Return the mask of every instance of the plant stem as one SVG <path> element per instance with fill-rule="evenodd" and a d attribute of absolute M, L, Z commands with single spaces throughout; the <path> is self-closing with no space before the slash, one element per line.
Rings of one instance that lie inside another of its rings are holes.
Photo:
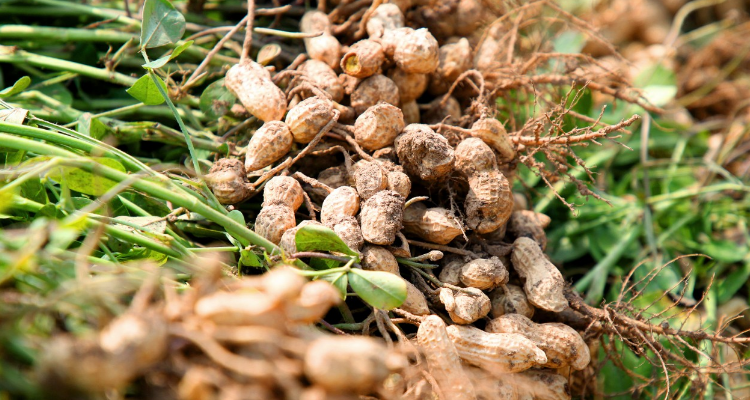
<path fill-rule="evenodd" d="M 140 28 L 141 22 L 135 19 L 126 16 L 123 11 L 104 8 L 81 4 L 72 3 L 67 1 L 53 0 L 33 0 L 34 3 L 43 4 L 60 7 L 68 11 L 72 11 L 76 14 L 82 14 L 100 17 L 106 20 L 109 19 L 116 19 L 116 21 L 135 28 Z"/>
<path fill-rule="evenodd" d="M 5 25 L 0 27 L 0 38 L 11 38 L 30 39 L 43 41 L 64 42 L 95 42 L 124 43 L 135 37 L 133 33 L 127 33 L 116 30 L 108 29 L 91 29 L 69 28 L 61 28 L 23 25 Z"/>

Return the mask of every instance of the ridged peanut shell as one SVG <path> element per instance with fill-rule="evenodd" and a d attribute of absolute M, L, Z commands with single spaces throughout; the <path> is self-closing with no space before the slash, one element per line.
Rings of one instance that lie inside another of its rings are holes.
<path fill-rule="evenodd" d="M 272 121 L 265 123 L 254 133 L 249 142 L 246 151 L 245 166 L 246 172 L 252 172 L 263 168 L 277 161 L 287 154 L 291 149 L 293 142 L 293 136 L 287 125 L 280 121 Z"/>
<path fill-rule="evenodd" d="M 389 190 L 385 190 L 377 193 L 363 203 L 360 216 L 362 231 L 365 240 L 370 243 L 381 245 L 391 245 L 395 240 L 396 235 L 402 228 L 404 200 L 398 193 Z"/>
<path fill-rule="evenodd" d="M 419 106 L 415 100 L 410 102 L 402 103 L 402 112 L 404 116 L 404 121 L 406 125 L 415 124 L 419 124 L 421 121 L 421 116 Z"/>
<path fill-rule="evenodd" d="M 519 334 L 488 333 L 471 326 L 452 325 L 447 328 L 447 333 L 457 350 L 460 358 L 469 363 L 484 369 L 495 375 L 521 372 L 537 365 L 543 365 L 547 360 L 544 352 L 540 349 L 530 340 Z"/>
<path fill-rule="evenodd" d="M 514 374 L 505 374 L 496 376 L 504 383 L 509 386 L 517 393 L 523 396 L 518 398 L 540 400 L 571 400 L 569 384 L 569 378 L 548 370 L 528 370 Z"/>
<path fill-rule="evenodd" d="M 518 314 L 529 318 L 533 317 L 535 310 L 533 306 L 528 300 L 524 291 L 521 287 L 515 285 L 507 284 L 492 291 L 489 296 L 491 301 L 491 313 L 492 317 L 497 318 L 506 314 Z"/>
<path fill-rule="evenodd" d="M 394 255 L 384 247 L 372 245 L 366 245 L 362 250 L 362 257 L 361 261 L 363 269 L 374 271 L 383 271 L 391 273 L 400 277 L 400 273 L 398 263 Z"/>
<path fill-rule="evenodd" d="M 304 39 L 305 48 L 310 58 L 324 62 L 332 69 L 337 68 L 339 64 L 341 51 L 341 46 L 337 39 L 330 34 L 331 28 L 331 23 L 326 14 L 320 11 L 307 11 L 303 16 L 300 22 L 300 31 L 303 33 L 311 33 L 324 32 L 322 35 Z"/>
<path fill-rule="evenodd" d="M 527 210 L 513 212 L 508 222 L 508 232 L 514 237 L 528 237 L 534 239 L 541 246 L 542 250 L 545 250 L 547 245 L 547 238 L 540 220 L 549 219 L 546 215 Z"/>
<path fill-rule="evenodd" d="M 407 297 L 399 308 L 415 315 L 429 315 L 430 312 L 427 301 L 424 294 L 414 285 L 411 282 L 405 281 L 407 288 Z"/>
<path fill-rule="evenodd" d="M 528 300 L 536 307 L 553 312 L 560 312 L 568 308 L 568 302 L 564 295 L 565 281 L 558 269 L 545 257 L 538 243 L 532 239 L 524 237 L 515 239 L 511 256 L 513 267 L 521 277 L 525 280 L 524 287 Z"/>
<path fill-rule="evenodd" d="M 296 223 L 294 211 L 290 206 L 276 204 L 272 205 L 264 206 L 256 218 L 254 231 L 259 235 L 265 238 L 275 244 L 279 244 L 282 236 L 286 231 L 295 227 Z"/>
<path fill-rule="evenodd" d="M 446 93 L 460 75 L 468 70 L 472 67 L 472 53 L 470 44 L 466 38 L 462 38 L 458 42 L 444 45 L 439 49 L 439 60 L 438 67 L 430 75 L 429 82 L 429 90 L 432 95 L 440 95 Z"/>
<path fill-rule="evenodd" d="M 343 86 L 339 80 L 337 75 L 333 69 L 324 62 L 314 59 L 305 61 L 297 69 L 304 72 L 306 77 L 312 81 L 314 85 L 331 95 L 333 101 L 340 103 L 344 96 L 344 90 Z"/>
<path fill-rule="evenodd" d="M 372 151 L 380 149 L 384 147 L 392 145 L 395 139 L 405 126 L 402 112 L 399 108 L 387 103 L 380 103 L 369 108 L 360 115 L 356 120 L 354 127 L 354 135 L 357 142 L 361 147 L 367 150 Z"/>
<path fill-rule="evenodd" d="M 509 276 L 508 271 L 498 257 L 493 257 L 489 259 L 475 259 L 463 265 L 460 274 L 460 279 L 462 283 L 468 287 L 473 287 L 482 290 L 487 290 L 492 289 L 500 285 L 508 282 Z"/>
<path fill-rule="evenodd" d="M 394 68 L 389 71 L 387 75 L 396 85 L 399 89 L 400 100 L 402 104 L 414 101 L 420 97 L 426 91 L 429 79 L 427 74 L 408 73 L 398 68 Z"/>
<path fill-rule="evenodd" d="M 384 102 L 394 106 L 399 106 L 400 102 L 400 97 L 398 88 L 392 80 L 382 75 L 378 74 L 369 77 L 361 81 L 354 90 L 350 97 L 350 102 L 356 114 L 360 115 L 373 106 L 381 102 Z"/>
<path fill-rule="evenodd" d="M 386 3 L 378 6 L 371 15 L 366 24 L 366 32 L 371 39 L 380 38 L 387 31 L 404 27 L 404 15 L 401 10 L 397 5 L 390 3 Z"/>
<path fill-rule="evenodd" d="M 263 195 L 264 200 L 263 205 L 279 204 L 289 206 L 295 211 L 300 207 L 304 200 L 304 192 L 301 186 L 297 180 L 288 176 L 277 176 L 270 179 L 265 185 Z"/>
<path fill-rule="evenodd" d="M 485 331 L 493 333 L 515 333 L 520 334 L 531 340 L 534 344 L 545 352 L 547 359 L 546 368 L 559 368 L 570 366 L 577 370 L 583 370 L 590 362 L 590 355 L 588 346 L 575 329 L 560 323 L 548 323 L 538 324 L 519 314 L 509 314 L 494 319 L 487 324 Z"/>
<path fill-rule="evenodd" d="M 201 297 L 195 304 L 195 315 L 202 319 L 221 325 L 257 325 L 283 329 L 285 318 L 283 312 L 278 306 L 278 302 L 273 298 L 262 292 L 226 292 L 220 291 Z"/>
<path fill-rule="evenodd" d="M 355 189 L 349 186 L 343 186 L 334 190 L 327 196 L 322 205 L 320 217 L 323 224 L 329 227 L 333 227 L 343 216 L 355 216 L 360 207 L 360 198 Z"/>
<path fill-rule="evenodd" d="M 462 115 L 462 109 L 459 102 L 455 97 L 451 96 L 443 103 L 443 97 L 441 96 L 429 103 L 429 108 L 422 114 L 421 119 L 425 124 L 436 124 L 444 122 L 447 118 L 447 121 L 459 121 Z"/>
<path fill-rule="evenodd" d="M 240 160 L 224 158 L 214 163 L 208 173 L 205 177 L 206 183 L 221 204 L 236 204 L 248 198 L 251 193 L 251 189 L 247 181 L 245 168 Z"/>
<path fill-rule="evenodd" d="M 397 44 L 393 53 L 393 59 L 399 68 L 408 73 L 414 73 L 427 74 L 432 72 L 437 68 L 439 59 L 439 46 L 437 41 L 431 33 L 425 28 L 415 30 L 402 41 Z"/>
<path fill-rule="evenodd" d="M 430 373 L 439 387 L 441 392 L 449 399 L 462 400 L 475 400 L 474 388 L 462 366 L 459 354 L 448 335 L 446 324 L 436 315 L 427 316 L 421 323 L 417 333 L 417 341 L 425 358 Z"/>
<path fill-rule="evenodd" d="M 396 150 L 400 163 L 408 174 L 427 182 L 436 182 L 446 179 L 452 171 L 454 166 L 454 150 L 449 144 L 446 138 L 434 132 L 429 126 L 420 124 L 413 124 L 405 127 L 402 133 L 395 139 Z"/>
<path fill-rule="evenodd" d="M 381 39 L 381 44 L 383 48 L 384 52 L 387 57 L 392 59 L 396 50 L 397 46 L 402 42 L 408 39 L 414 31 L 414 29 L 407 27 L 403 27 L 387 31 L 383 35 Z"/>
<path fill-rule="evenodd" d="M 455 161 L 456 171 L 468 177 L 478 172 L 497 169 L 495 156 L 491 148 L 484 142 L 480 139 L 471 137 L 463 140 L 456 146 L 455 153 Z"/>
<path fill-rule="evenodd" d="M 491 306 L 490 300 L 481 290 L 473 288 L 467 288 L 466 291 L 471 292 L 471 294 L 464 291 L 455 291 L 445 287 L 440 289 L 439 297 L 450 317 L 452 321 L 458 324 L 470 324 L 484 317 L 489 313 Z"/>
<path fill-rule="evenodd" d="M 387 175 L 385 171 L 377 161 L 367 161 L 363 160 L 358 162 L 357 162 L 354 174 L 354 178 L 358 194 L 362 200 L 367 200 L 379 191 L 386 190 L 388 184 Z"/>
<path fill-rule="evenodd" d="M 342 239 L 347 246 L 353 250 L 358 251 L 361 249 L 364 244 L 364 240 L 359 223 L 355 217 L 351 216 L 342 216 L 333 227 L 334 232 Z"/>
<path fill-rule="evenodd" d="M 304 100 L 292 108 L 287 115 L 285 121 L 291 132 L 295 142 L 301 143 L 305 144 L 311 142 L 315 137 L 333 118 L 333 108 L 332 104 L 329 100 L 316 97 L 311 97 Z"/>
<path fill-rule="evenodd" d="M 391 171 L 387 173 L 387 186 L 388 190 L 394 191 L 399 194 L 406 199 L 409 195 L 411 190 L 411 181 L 409 177 L 404 173 L 400 171 Z"/>
<path fill-rule="evenodd" d="M 506 45 L 503 38 L 507 31 L 505 24 L 494 24 L 489 26 L 481 43 L 477 46 L 474 57 L 474 64 L 475 68 L 484 73 L 489 72 L 498 67 L 503 61 L 503 55 L 506 50 Z"/>
<path fill-rule="evenodd" d="M 465 199 L 466 220 L 467 226 L 480 234 L 495 231 L 506 223 L 510 217 L 514 205 L 509 183 L 503 174 L 496 170 L 491 170 L 477 173 L 468 178 L 470 189 Z"/>
<path fill-rule="evenodd" d="M 501 161 L 507 162 L 515 159 L 515 150 L 502 123 L 496 119 L 492 118 L 481 118 L 473 124 L 470 132 L 472 136 L 479 138 L 486 143 L 498 153 Z"/>
<path fill-rule="evenodd" d="M 322 280 L 317 280 L 307 283 L 303 286 L 297 301 L 287 305 L 285 311 L 287 318 L 294 323 L 303 324 L 311 324 L 316 322 L 323 318 L 332 306 L 341 302 L 341 297 L 337 289 L 327 282 Z"/>
<path fill-rule="evenodd" d="M 404 227 L 407 232 L 418 236 L 426 241 L 438 244 L 448 244 L 456 237 L 462 234 L 461 226 L 457 218 L 447 209 L 440 207 L 428 208 L 422 204 L 418 203 L 412 205 L 405 209 L 404 214 Z"/>
<path fill-rule="evenodd" d="M 372 338 L 357 336 L 325 336 L 311 343 L 304 357 L 304 371 L 306 376 L 312 383 L 320 386 L 332 393 L 369 393 L 380 385 L 390 373 L 387 364 L 388 351 L 384 344 Z"/>
<path fill-rule="evenodd" d="M 240 101 L 248 112 L 264 122 L 281 120 L 286 112 L 287 107 L 286 96 L 273 82 L 270 77 L 270 73 L 262 66 L 252 61 L 248 61 L 232 66 L 226 74 L 225 85 Z"/>
<path fill-rule="evenodd" d="M 381 45 L 374 41 L 365 39 L 358 42 L 351 46 L 347 52 L 342 56 L 340 65 L 343 72 L 357 78 L 365 78 L 373 75 L 379 72 L 381 66 L 385 60 L 385 56 Z"/>
<path fill-rule="evenodd" d="M 456 286 L 461 284 L 460 278 L 461 270 L 465 262 L 460 258 L 451 257 L 447 261 L 442 268 L 438 277 L 441 282 L 449 284 Z"/>

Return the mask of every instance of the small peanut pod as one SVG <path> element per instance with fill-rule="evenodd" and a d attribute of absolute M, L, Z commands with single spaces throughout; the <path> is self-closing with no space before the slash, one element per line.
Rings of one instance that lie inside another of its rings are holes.
<path fill-rule="evenodd" d="M 354 127 L 354 135 L 357 142 L 362 148 L 371 151 L 380 149 L 384 147 L 392 145 L 395 139 L 405 126 L 402 112 L 399 108 L 387 103 L 380 103 L 369 108 L 360 115 L 356 120 Z"/>
<path fill-rule="evenodd" d="M 437 68 L 439 59 L 439 46 L 437 41 L 429 31 L 425 28 L 421 28 L 413 31 L 402 41 L 398 41 L 393 52 L 393 59 L 399 68 L 408 73 L 414 73 L 427 74 L 432 72 Z"/>
<path fill-rule="evenodd" d="M 384 52 L 387 57 L 392 59 L 394 55 L 396 49 L 399 44 L 404 41 L 414 32 L 414 29 L 407 27 L 400 28 L 394 29 L 385 32 L 381 39 L 381 44 L 383 48 Z"/>
<path fill-rule="evenodd" d="M 280 121 L 272 121 L 263 124 L 253 135 L 246 148 L 245 168 L 247 172 L 252 172 L 260 169 L 272 164 L 284 156 L 291 150 L 294 138 L 288 126 L 284 123 Z"/>
<path fill-rule="evenodd" d="M 524 288 L 528 299 L 535 307 L 554 312 L 560 312 L 568 308 L 568 302 L 564 295 L 565 282 L 559 270 L 546 258 L 539 245 L 532 238 L 520 237 L 515 240 L 511 256 L 511 260 L 514 268 L 525 281 Z"/>
<path fill-rule="evenodd" d="M 248 61 L 241 64 L 236 64 L 227 71 L 225 78 L 225 85 L 240 101 L 248 112 L 264 122 L 281 120 L 286 112 L 287 107 L 286 96 L 272 81 L 269 73 L 263 66 L 252 61 Z"/>
<path fill-rule="evenodd" d="M 402 28 L 404 25 L 404 15 L 397 5 L 390 3 L 386 3 L 378 6 L 367 21 L 366 26 L 366 30 L 369 37 L 373 39 L 382 37 L 385 32 L 395 29 Z"/>
<path fill-rule="evenodd" d="M 471 135 L 481 139 L 496 151 L 499 155 L 500 161 L 507 162 L 515 159 L 515 150 L 510 140 L 502 123 L 496 119 L 492 118 L 483 118 L 476 121 L 472 126 L 470 131 Z"/>
<path fill-rule="evenodd" d="M 465 176 L 469 177 L 479 172 L 497 169 L 497 165 L 494 153 L 491 148 L 480 139 L 476 138 L 466 138 L 459 143 L 455 150 L 455 162 L 456 170 Z"/>
<path fill-rule="evenodd" d="M 427 110 L 422 114 L 421 119 L 425 124 L 436 124 L 444 122 L 447 118 L 448 121 L 457 123 L 461 119 L 462 113 L 462 109 L 459 102 L 455 97 L 451 96 L 443 104 L 442 99 L 442 95 L 428 104 Z"/>
<path fill-rule="evenodd" d="M 342 216 L 336 223 L 333 228 L 334 232 L 352 249 L 356 251 L 360 250 L 364 244 L 364 240 L 360 226 L 356 218 L 352 216 Z"/>
<path fill-rule="evenodd" d="M 357 78 L 365 78 L 378 73 L 385 59 L 382 47 L 380 44 L 374 41 L 365 39 L 358 42 L 351 46 L 348 52 L 342 57 L 340 65 L 343 72 Z"/>
<path fill-rule="evenodd" d="M 246 179 L 246 171 L 241 161 L 236 159 L 226 159 L 221 159 L 214 163 L 208 173 L 205 177 L 206 183 L 221 204 L 236 204 L 248 198 L 252 191 Z"/>
<path fill-rule="evenodd" d="M 304 226 L 311 225 L 323 225 L 316 221 L 308 220 L 304 220 L 299 223 L 296 227 L 286 230 L 280 239 L 279 246 L 289 254 L 293 254 L 297 252 L 296 243 L 296 234 L 298 230 Z"/>
<path fill-rule="evenodd" d="M 359 83 L 351 94 L 350 99 L 350 103 L 357 115 L 361 114 L 371 107 L 381 102 L 384 102 L 394 106 L 399 106 L 400 102 L 400 97 L 398 88 L 392 80 L 381 74 L 377 74 L 369 77 L 363 80 Z"/>
<path fill-rule="evenodd" d="M 426 125 L 414 124 L 405 127 L 402 133 L 395 140 L 396 149 L 399 160 L 407 173 L 424 181 L 432 183 L 446 179 L 452 173 L 455 158 L 453 149 L 449 144 L 446 138 L 436 133 Z"/>
<path fill-rule="evenodd" d="M 332 191 L 325 199 L 322 205 L 320 217 L 323 224 L 329 227 L 333 227 L 343 216 L 355 216 L 360 206 L 360 199 L 355 189 L 349 186 L 342 186 Z"/>
<path fill-rule="evenodd" d="M 288 230 L 294 228 L 296 225 L 294 210 L 290 207 L 286 205 L 275 204 L 273 205 L 264 206 L 256 218 L 254 231 L 258 234 L 275 244 L 279 244 L 283 234 Z"/>
<path fill-rule="evenodd" d="M 406 198 L 409 196 L 411 189 L 411 181 L 408 176 L 404 173 L 400 171 L 391 171 L 387 173 L 388 190 L 394 191 L 402 196 L 402 197 Z"/>
<path fill-rule="evenodd" d="M 479 259 L 473 260 L 463 265 L 459 276 L 461 281 L 464 285 L 482 290 L 492 289 L 508 282 L 509 276 L 508 271 L 498 257 L 493 257 L 489 259 Z"/>
<path fill-rule="evenodd" d="M 536 324 L 528 318 L 519 314 L 508 314 L 490 321 L 484 330 L 493 333 L 515 333 L 520 334 L 531 340 L 538 347 L 545 352 L 548 362 L 542 366 L 549 368 L 561 368 L 569 365 L 577 370 L 581 370 L 589 364 L 590 360 L 589 348 L 575 329 L 560 323 L 552 323 Z"/>
<path fill-rule="evenodd" d="M 491 306 L 490 300 L 481 290 L 473 288 L 466 288 L 465 291 L 455 291 L 445 287 L 440 289 L 439 298 L 448 312 L 452 321 L 458 324 L 470 324 L 484 317 L 489 313 Z"/>
<path fill-rule="evenodd" d="M 547 240 L 546 235 L 540 219 L 550 219 L 546 215 L 527 210 L 513 212 L 508 222 L 508 231 L 514 238 L 521 237 L 528 237 L 534 239 L 541 246 L 542 250 L 546 250 Z"/>
<path fill-rule="evenodd" d="M 396 85 L 399 89 L 400 99 L 402 104 L 414 101 L 420 97 L 426 90 L 429 79 L 426 74 L 412 73 L 408 73 L 398 68 L 393 68 L 387 74 L 389 78 L 393 80 Z"/>
<path fill-rule="evenodd" d="M 518 393 L 518 399 L 553 400 L 570 400 L 571 398 L 568 382 L 568 377 L 557 374 L 555 372 L 543 370 L 528 370 L 519 373 L 499 375 L 498 377 L 503 383 L 508 385 Z"/>
<path fill-rule="evenodd" d="M 446 399 L 465 400 L 471 400 L 476 399 L 473 386 L 462 366 L 459 355 L 448 334 L 445 323 L 438 316 L 432 315 L 422 320 L 417 333 L 417 341 L 423 352 L 429 371 Z"/>
<path fill-rule="evenodd" d="M 332 68 L 322 61 L 312 59 L 306 61 L 299 66 L 298 70 L 304 72 L 306 77 L 310 79 L 314 85 L 331 95 L 333 101 L 340 103 L 344 96 L 344 91 L 343 86 L 339 80 L 337 75 Z"/>
<path fill-rule="evenodd" d="M 496 289 L 490 293 L 491 305 L 491 315 L 495 318 L 508 314 L 518 314 L 530 318 L 534 315 L 534 308 L 528 300 L 524 291 L 521 287 L 515 285 L 507 284 Z"/>
<path fill-rule="evenodd" d="M 196 302 L 194 311 L 196 316 L 203 320 L 212 322 L 221 325 L 257 325 L 283 329 L 285 318 L 277 300 L 265 293 L 259 292 L 229 292 L 219 291 L 202 297 Z"/>
<path fill-rule="evenodd" d="M 506 223 L 510 217 L 514 205 L 509 183 L 503 174 L 496 170 L 491 170 L 477 173 L 468 178 L 470 189 L 466 197 L 465 206 L 467 216 L 466 221 L 468 227 L 481 234 L 495 231 Z"/>
<path fill-rule="evenodd" d="M 506 49 L 504 38 L 506 34 L 506 27 L 502 24 L 492 24 L 487 30 L 482 40 L 476 48 L 474 59 L 474 67 L 483 73 L 489 72 L 500 65 L 503 58 L 503 53 Z"/>
<path fill-rule="evenodd" d="M 383 247 L 372 245 L 365 245 L 362 251 L 362 267 L 366 270 L 391 272 L 390 273 L 400 276 L 400 273 L 398 263 L 394 255 L 389 251 Z"/>
<path fill-rule="evenodd" d="M 296 179 L 288 176 L 277 176 L 270 179 L 265 185 L 263 194 L 264 196 L 264 205 L 279 204 L 289 206 L 295 211 L 300 207 L 304 200 L 304 193 L 302 187 Z"/>
<path fill-rule="evenodd" d="M 387 175 L 379 163 L 374 161 L 367 161 L 363 160 L 356 163 L 355 168 L 354 178 L 358 194 L 362 200 L 366 200 L 373 196 L 377 192 L 387 189 L 388 183 Z"/>
<path fill-rule="evenodd" d="M 301 292 L 295 302 L 288 304 L 285 308 L 285 312 L 289 320 L 295 323 L 302 324 L 312 324 L 322 319 L 332 306 L 340 303 L 341 297 L 337 289 L 327 282 L 322 280 L 316 280 L 305 284 L 302 288 Z"/>
<path fill-rule="evenodd" d="M 448 244 L 456 237 L 462 234 L 462 230 L 457 218 L 447 209 L 439 207 L 429 208 L 420 203 L 416 203 L 409 206 L 404 212 L 404 225 L 406 232 L 416 235 L 423 239 L 436 244 Z"/>
<path fill-rule="evenodd" d="M 398 193 L 389 190 L 385 190 L 377 193 L 364 202 L 360 216 L 363 236 L 367 242 L 380 245 L 391 245 L 395 240 L 396 235 L 402 228 L 404 200 Z"/>
<path fill-rule="evenodd" d="M 486 370 L 495 375 L 521 372 L 537 365 L 544 365 L 547 361 L 545 353 L 530 340 L 519 334 L 505 333 L 488 333 L 471 326 L 452 325 L 447 328 L 448 336 L 454 344 L 461 359 Z"/>
<path fill-rule="evenodd" d="M 304 358 L 304 373 L 312 383 L 324 387 L 328 392 L 337 393 L 367 393 L 377 388 L 390 373 L 387 362 L 388 351 L 384 345 L 372 338 L 357 336 L 324 336 L 314 341 L 309 347 Z"/>
<path fill-rule="evenodd" d="M 455 20 L 461 22 L 456 24 L 455 29 L 455 34 L 461 36 L 468 36 L 474 33 L 488 15 L 492 17 L 492 13 L 488 14 L 486 13 L 487 9 L 480 0 L 459 0 L 455 13 Z"/>
<path fill-rule="evenodd" d="M 302 143 L 310 143 L 315 137 L 333 118 L 333 108 L 332 104 L 329 100 L 316 97 L 311 97 L 304 100 L 292 108 L 287 115 L 285 121 L 291 131 L 295 142 Z"/>
<path fill-rule="evenodd" d="M 304 39 L 305 48 L 310 58 L 324 62 L 333 69 L 337 68 L 339 64 L 341 50 L 341 46 L 337 39 L 331 35 L 331 23 L 326 14 L 320 11 L 309 11 L 305 13 L 300 22 L 300 31 L 303 33 L 311 33 L 324 32 L 319 36 Z"/>
<path fill-rule="evenodd" d="M 399 308 L 412 314 L 417 315 L 429 315 L 430 312 L 427 301 L 424 294 L 414 285 L 412 283 L 405 280 L 407 287 L 407 297 Z"/>
<path fill-rule="evenodd" d="M 437 68 L 430 76 L 429 90 L 432 95 L 440 95 L 446 93 L 459 76 L 468 70 L 472 67 L 472 60 L 471 47 L 467 38 L 461 38 L 458 42 L 444 45 L 439 49 L 439 63 Z"/>
<path fill-rule="evenodd" d="M 461 284 L 460 277 L 461 271 L 465 263 L 463 259 L 456 256 L 452 256 L 445 260 L 447 261 L 442 268 L 438 278 L 441 282 L 452 285 L 456 286 Z"/>

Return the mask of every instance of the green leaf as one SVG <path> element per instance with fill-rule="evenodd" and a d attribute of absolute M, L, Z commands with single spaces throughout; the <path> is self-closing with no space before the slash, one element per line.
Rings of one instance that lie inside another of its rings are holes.
<path fill-rule="evenodd" d="M 334 231 L 326 227 L 317 225 L 306 225 L 297 231 L 295 238 L 297 250 L 301 252 L 306 251 L 322 251 L 337 252 L 353 256 L 358 258 L 359 254 L 348 247 Z"/>
<path fill-rule="evenodd" d="M 746 261 L 743 265 L 732 272 L 724 279 L 720 280 L 717 286 L 718 299 L 718 303 L 722 304 L 730 300 L 740 289 L 746 285 L 750 276 L 750 261 Z"/>
<path fill-rule="evenodd" d="M 183 43 L 177 47 L 169 54 L 163 56 L 156 60 L 151 61 L 143 65 L 144 68 L 148 68 L 155 69 L 160 68 L 167 64 L 171 60 L 177 57 L 195 42 L 192 40 Z"/>
<path fill-rule="evenodd" d="M 334 268 L 339 267 L 342 263 L 338 261 L 329 259 L 319 258 L 311 258 L 310 263 L 309 262 L 310 267 L 316 270 L 322 270 Z"/>
<path fill-rule="evenodd" d="M 102 177 L 91 173 L 79 168 L 69 167 L 56 167 L 49 171 L 47 176 L 55 181 L 66 184 L 70 189 L 86 194 L 96 196 L 101 196 L 115 186 L 117 182 Z M 113 159 L 107 158 L 92 157 L 91 159 L 102 165 L 115 169 L 122 172 L 126 172 L 125 167 L 118 161 Z"/>
<path fill-rule="evenodd" d="M 89 113 L 84 113 L 78 118 L 77 131 L 83 134 L 96 139 L 100 139 L 105 136 L 109 128 L 97 118 L 93 118 L 93 114 Z"/>
<path fill-rule="evenodd" d="M 348 277 L 348 273 L 344 272 L 335 273 L 326 275 L 323 275 L 320 279 L 327 281 L 330 283 L 338 290 L 342 300 L 345 300 L 347 295 Z"/>
<path fill-rule="evenodd" d="M 202 112 L 212 119 L 217 119 L 225 114 L 236 101 L 236 97 L 225 87 L 223 78 L 208 85 L 201 95 L 200 97 L 199 106 Z"/>
<path fill-rule="evenodd" d="M 130 88 L 125 91 L 133 97 L 147 105 L 160 105 L 165 101 L 158 88 L 149 75 L 147 74 L 138 79 L 131 88 Z M 157 79 L 166 92 L 167 88 L 166 85 L 161 78 L 157 76 Z"/>
<path fill-rule="evenodd" d="M 727 240 L 712 240 L 702 246 L 702 252 L 719 262 L 730 263 L 735 263 L 741 261 L 748 253 L 747 247 L 743 246 L 739 246 L 734 242 Z"/>
<path fill-rule="evenodd" d="M 237 210 L 233 210 L 227 214 L 228 217 L 232 219 L 236 222 L 244 226 L 246 225 L 245 219 L 244 216 L 241 211 Z"/>
<path fill-rule="evenodd" d="M 240 266 L 258 267 L 262 267 L 260 260 L 256 254 L 250 250 L 241 250 L 240 255 L 240 261 L 239 259 Z"/>
<path fill-rule="evenodd" d="M 380 271 L 369 271 L 357 269 L 352 269 L 348 274 L 349 283 L 356 294 L 365 301 L 372 306 L 379 309 L 388 310 L 398 307 L 405 301 L 407 294 L 407 287 L 405 281 L 401 278 L 388 272 Z"/>
<path fill-rule="evenodd" d="M 677 93 L 677 82 L 676 73 L 660 64 L 656 64 L 643 70 L 634 80 L 634 85 L 643 89 L 643 96 L 651 103 L 660 107 L 665 105 L 673 99 Z"/>
<path fill-rule="evenodd" d="M 173 43 L 175 43 L 180 40 L 185 30 L 185 20 L 183 15 L 175 9 L 173 5 L 167 0 L 146 0 L 143 9 L 143 22 L 141 31 L 140 42 L 141 48 L 153 48 Z"/>
<path fill-rule="evenodd" d="M 21 92 L 29 86 L 31 82 L 31 78 L 28 76 L 24 76 L 19 79 L 10 87 L 4 89 L 0 91 L 0 98 L 9 97 Z"/>

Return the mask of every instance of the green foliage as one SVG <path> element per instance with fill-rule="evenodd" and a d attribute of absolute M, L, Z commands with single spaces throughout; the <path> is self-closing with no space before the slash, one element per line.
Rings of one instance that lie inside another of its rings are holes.
<path fill-rule="evenodd" d="M 126 92 L 146 105 L 159 105 L 165 102 L 165 98 L 162 96 L 161 92 L 149 75 L 144 75 L 136 81 L 134 85 L 130 88 Z M 167 90 L 166 85 L 160 77 L 155 77 L 164 91 Z"/>
<path fill-rule="evenodd" d="M 318 225 L 306 225 L 298 230 L 295 237 L 296 245 L 298 251 L 325 251 L 342 253 L 353 257 L 359 262 L 359 254 L 355 251 L 349 248 L 334 231 L 326 227 Z"/>
<path fill-rule="evenodd" d="M 143 22 L 141 30 L 140 42 L 141 48 L 145 49 L 158 47 L 176 42 L 180 40 L 185 30 L 185 20 L 183 15 L 175 9 L 173 5 L 167 0 L 146 0 L 144 4 L 143 13 Z"/>
<path fill-rule="evenodd" d="M 201 111 L 212 118 L 219 118 L 225 114 L 236 101 L 236 97 L 225 87 L 223 78 L 208 85 L 201 95 L 199 105 Z"/>
<path fill-rule="evenodd" d="M 387 310 L 398 307 L 405 301 L 407 293 L 407 287 L 405 281 L 397 276 L 388 272 L 380 271 L 368 271 L 356 269 L 352 269 L 348 276 L 349 284 L 358 296 L 374 307 L 380 309 Z"/>

